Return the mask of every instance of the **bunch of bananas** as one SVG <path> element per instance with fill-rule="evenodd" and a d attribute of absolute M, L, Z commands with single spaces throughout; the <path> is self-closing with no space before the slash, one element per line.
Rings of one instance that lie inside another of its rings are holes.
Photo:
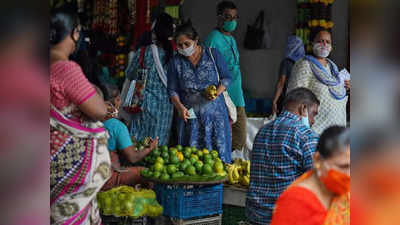
<path fill-rule="evenodd" d="M 216 99 L 217 97 L 217 89 L 215 85 L 211 85 L 207 87 L 205 91 L 205 95 L 212 100 Z"/>
<path fill-rule="evenodd" d="M 247 187 L 249 186 L 250 178 L 250 161 L 246 161 L 241 159 L 236 159 L 233 164 L 226 164 L 226 168 L 228 172 L 228 177 L 230 185 L 231 184 L 236 184 L 240 183 L 242 185 Z"/>

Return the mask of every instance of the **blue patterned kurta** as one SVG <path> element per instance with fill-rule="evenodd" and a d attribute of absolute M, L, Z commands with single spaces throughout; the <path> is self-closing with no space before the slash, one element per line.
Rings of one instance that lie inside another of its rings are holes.
<path fill-rule="evenodd" d="M 200 149 L 205 148 L 218 151 L 223 162 L 231 162 L 231 133 L 228 116 L 228 113 L 224 98 L 222 94 L 214 101 L 206 99 L 203 95 L 205 89 L 210 85 L 214 85 L 218 86 L 218 79 L 214 64 L 209 54 L 208 48 L 203 48 L 203 53 L 196 67 L 185 57 L 178 55 L 171 60 L 168 71 L 168 91 L 170 96 L 178 96 L 183 105 L 189 110 L 193 108 L 197 119 L 189 119 L 186 123 L 179 117 L 177 126 L 178 130 L 178 143 L 184 146 L 194 146 Z M 212 53 L 216 62 L 220 77 L 220 83 L 226 87 L 228 87 L 231 81 L 231 76 L 223 57 L 216 49 L 212 49 Z"/>
<path fill-rule="evenodd" d="M 144 95 L 143 108 L 143 112 L 136 114 L 131 114 L 131 121 L 130 132 L 137 140 L 141 141 L 146 137 L 159 137 L 159 145 L 168 145 L 173 113 L 173 107 L 169 100 L 167 89 L 162 82 L 157 71 L 153 58 L 151 47 L 147 45 L 145 55 L 145 67 L 149 69 Z M 141 48 L 136 53 L 131 63 L 127 69 L 128 78 L 132 79 L 135 72 L 139 65 L 139 59 Z M 164 50 L 158 47 L 160 61 L 163 63 L 166 55 Z M 163 65 L 164 71 L 167 71 L 167 65 Z"/>

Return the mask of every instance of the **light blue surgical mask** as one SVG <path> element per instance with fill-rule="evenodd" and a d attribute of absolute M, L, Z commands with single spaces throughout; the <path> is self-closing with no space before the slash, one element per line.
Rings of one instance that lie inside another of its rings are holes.
<path fill-rule="evenodd" d="M 306 114 L 307 116 L 302 116 L 301 118 L 302 122 L 306 127 L 310 128 L 310 125 L 308 115 L 308 111 L 306 109 Z"/>
<path fill-rule="evenodd" d="M 237 21 L 235 20 L 231 20 L 233 21 L 225 21 L 223 25 L 223 30 L 227 31 L 228 32 L 232 32 L 236 29 L 237 25 Z"/>

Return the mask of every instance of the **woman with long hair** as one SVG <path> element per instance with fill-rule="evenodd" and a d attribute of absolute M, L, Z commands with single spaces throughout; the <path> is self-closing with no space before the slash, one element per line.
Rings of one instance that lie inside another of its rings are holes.
<path fill-rule="evenodd" d="M 159 137 L 159 145 L 168 145 L 173 113 L 173 107 L 169 100 L 167 90 L 167 65 L 174 53 L 171 41 L 174 29 L 173 18 L 166 13 L 162 13 L 156 20 L 153 30 L 155 39 L 151 45 L 141 47 L 136 53 L 126 71 L 127 77 L 132 80 L 136 76 L 137 70 L 141 67 L 140 62 L 141 54 L 143 59 L 143 64 L 147 71 L 146 85 L 143 91 L 143 100 L 141 104 L 142 111 L 135 114 L 131 114 L 130 129 L 130 133 L 138 141 L 142 141 L 147 137 Z"/>

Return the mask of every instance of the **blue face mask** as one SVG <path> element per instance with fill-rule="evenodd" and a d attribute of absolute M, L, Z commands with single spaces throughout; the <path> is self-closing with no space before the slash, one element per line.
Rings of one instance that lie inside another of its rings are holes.
<path fill-rule="evenodd" d="M 307 116 L 302 116 L 301 118 L 302 122 L 306 127 L 310 128 L 309 118 L 308 117 L 308 113 L 306 110 L 306 114 Z"/>
<path fill-rule="evenodd" d="M 223 25 L 223 30 L 227 31 L 228 32 L 232 32 L 236 29 L 237 23 L 237 21 L 235 20 L 231 20 L 233 21 L 225 21 Z"/>

